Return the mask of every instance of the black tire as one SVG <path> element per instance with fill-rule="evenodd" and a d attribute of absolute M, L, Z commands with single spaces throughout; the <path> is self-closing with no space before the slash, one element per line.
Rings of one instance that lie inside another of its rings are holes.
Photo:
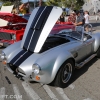
<path fill-rule="evenodd" d="M 54 81 L 54 85 L 59 87 L 63 88 L 67 87 L 72 77 L 74 70 L 74 62 L 71 60 L 67 60 L 61 67 L 58 72 Z"/>
<path fill-rule="evenodd" d="M 100 46 L 97 51 L 97 57 L 100 58 Z"/>

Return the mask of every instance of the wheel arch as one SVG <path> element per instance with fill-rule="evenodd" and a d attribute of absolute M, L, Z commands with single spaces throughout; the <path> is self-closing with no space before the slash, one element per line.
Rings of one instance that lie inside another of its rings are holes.
<path fill-rule="evenodd" d="M 72 61 L 74 65 L 74 70 L 75 68 L 75 59 L 72 57 L 70 57 L 64 61 L 55 72 L 52 77 L 52 81 L 53 79 L 52 84 L 55 80 L 55 78 L 56 78 L 59 71 L 62 67 L 62 65 L 64 65 L 67 61 L 71 60 Z"/>
<path fill-rule="evenodd" d="M 93 37 L 94 39 L 95 37 L 94 46 L 94 52 L 97 52 L 98 48 L 99 50 L 100 44 L 100 33 L 96 33 L 92 35 Z"/>

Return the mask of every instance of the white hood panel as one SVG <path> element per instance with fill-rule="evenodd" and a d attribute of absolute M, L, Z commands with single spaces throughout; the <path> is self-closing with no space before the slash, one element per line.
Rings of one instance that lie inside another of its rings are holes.
<path fill-rule="evenodd" d="M 33 11 L 31 15 L 25 31 L 24 37 L 23 38 L 21 47 L 32 52 L 36 52 L 36 53 L 40 52 L 41 49 L 45 41 L 53 27 L 58 19 L 62 13 L 62 9 L 60 7 L 46 6 L 48 7 L 43 7 L 37 8 Z"/>

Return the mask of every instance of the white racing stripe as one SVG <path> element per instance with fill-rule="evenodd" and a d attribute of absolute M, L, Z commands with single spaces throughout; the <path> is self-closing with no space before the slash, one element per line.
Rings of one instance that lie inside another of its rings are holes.
<path fill-rule="evenodd" d="M 5 87 L 2 87 L 0 90 L 0 100 L 4 100 L 5 96 Z"/>
<path fill-rule="evenodd" d="M 44 11 L 45 11 L 46 7 L 45 7 L 38 18 L 36 23 L 34 27 L 34 30 L 40 18 Z M 27 50 L 28 50 L 32 39 L 34 34 L 35 30 L 34 31 L 29 42 Z"/>
<path fill-rule="evenodd" d="M 22 100 L 22 95 L 21 95 L 19 90 L 16 84 L 13 84 L 13 88 L 15 96 L 16 96 L 16 100 Z"/>
<path fill-rule="evenodd" d="M 25 52 L 25 53 L 21 55 L 22 56 L 18 58 L 14 63 L 15 64 L 19 59 L 25 55 L 28 51 Z"/>
<path fill-rule="evenodd" d="M 63 99 L 64 100 L 70 100 L 64 92 L 63 89 L 58 87 L 57 89 L 56 87 L 56 90 L 60 95 Z"/>
<path fill-rule="evenodd" d="M 22 86 L 23 86 L 25 91 L 26 91 L 27 94 L 30 99 L 28 100 L 42 100 L 38 95 L 32 88 L 33 87 L 29 87 L 31 86 L 27 83 L 26 82 L 22 82 Z"/>
<path fill-rule="evenodd" d="M 43 85 L 43 87 L 52 100 L 59 100 L 57 98 L 51 90 L 47 85 Z"/>

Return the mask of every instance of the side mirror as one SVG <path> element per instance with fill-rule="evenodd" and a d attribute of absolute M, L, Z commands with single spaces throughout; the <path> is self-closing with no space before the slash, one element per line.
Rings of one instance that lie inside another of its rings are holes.
<path fill-rule="evenodd" d="M 87 38 L 86 35 L 83 39 L 84 43 L 87 39 Z"/>

